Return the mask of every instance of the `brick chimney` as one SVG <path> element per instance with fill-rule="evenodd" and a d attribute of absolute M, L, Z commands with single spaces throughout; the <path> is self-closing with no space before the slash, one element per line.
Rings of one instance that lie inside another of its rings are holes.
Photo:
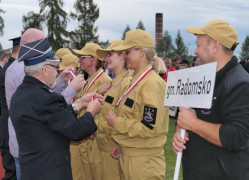
<path fill-rule="evenodd" d="M 163 36 L 163 13 L 156 13 L 156 18 L 155 31 L 155 35 L 156 47 L 158 47 L 159 43 Z"/>

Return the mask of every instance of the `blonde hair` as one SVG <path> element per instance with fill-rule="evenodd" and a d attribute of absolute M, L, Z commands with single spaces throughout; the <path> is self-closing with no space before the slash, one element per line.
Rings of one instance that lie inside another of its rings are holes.
<path fill-rule="evenodd" d="M 154 48 L 144 48 L 145 52 L 145 58 L 149 60 L 149 61 L 152 65 L 154 70 L 158 73 L 164 73 L 166 72 L 166 68 L 165 64 L 161 58 L 157 57 L 156 52 Z"/>

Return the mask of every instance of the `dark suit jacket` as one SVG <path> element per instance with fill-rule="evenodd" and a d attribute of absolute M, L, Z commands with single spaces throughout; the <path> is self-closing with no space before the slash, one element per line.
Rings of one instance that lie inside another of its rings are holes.
<path fill-rule="evenodd" d="M 12 57 L 10 57 L 8 61 L 0 72 L 0 108 L 1 112 L 0 119 L 0 147 L 9 147 L 8 143 L 9 141 L 8 124 L 8 119 L 9 113 L 6 100 L 5 91 L 5 76 L 7 68 L 13 63 L 15 59 Z"/>
<path fill-rule="evenodd" d="M 73 111 L 71 106 L 68 106 L 66 102 L 62 96 L 52 91 L 44 84 L 36 78 L 29 76 L 25 76 L 23 83 L 18 87 L 12 98 L 10 106 L 10 114 L 16 133 L 19 146 L 19 155 L 21 170 L 21 180 L 71 180 L 72 178 L 70 160 L 69 144 L 70 140 L 80 140 L 90 135 L 96 131 L 96 125 L 93 117 L 90 112 L 86 112 L 83 116 L 78 119 Z"/>

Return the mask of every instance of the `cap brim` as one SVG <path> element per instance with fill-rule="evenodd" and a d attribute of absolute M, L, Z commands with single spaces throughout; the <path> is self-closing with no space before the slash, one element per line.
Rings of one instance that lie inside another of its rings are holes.
<path fill-rule="evenodd" d="M 56 56 L 54 54 L 54 56 L 46 58 L 44 59 L 47 61 L 60 62 L 60 59 Z"/>
<path fill-rule="evenodd" d="M 135 46 L 127 45 L 121 45 L 113 48 L 112 49 L 112 50 L 117 51 L 121 51 L 126 50 Z"/>
<path fill-rule="evenodd" d="M 78 55 L 83 55 L 87 55 L 82 53 L 84 52 L 81 50 L 72 49 L 72 53 L 73 52 Z"/>
<path fill-rule="evenodd" d="M 191 33 L 198 35 L 199 34 L 204 34 L 202 35 L 207 34 L 205 32 L 200 29 L 202 28 L 191 27 L 187 27 L 186 30 Z"/>

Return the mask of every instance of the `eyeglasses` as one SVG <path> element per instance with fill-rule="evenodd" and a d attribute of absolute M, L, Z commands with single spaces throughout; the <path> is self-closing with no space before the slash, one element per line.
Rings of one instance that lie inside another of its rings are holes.
<path fill-rule="evenodd" d="M 59 70 L 60 66 L 59 65 L 47 64 L 43 64 L 45 65 L 41 68 L 43 69 L 44 66 L 49 65 L 49 66 L 53 67 L 57 70 Z"/>

